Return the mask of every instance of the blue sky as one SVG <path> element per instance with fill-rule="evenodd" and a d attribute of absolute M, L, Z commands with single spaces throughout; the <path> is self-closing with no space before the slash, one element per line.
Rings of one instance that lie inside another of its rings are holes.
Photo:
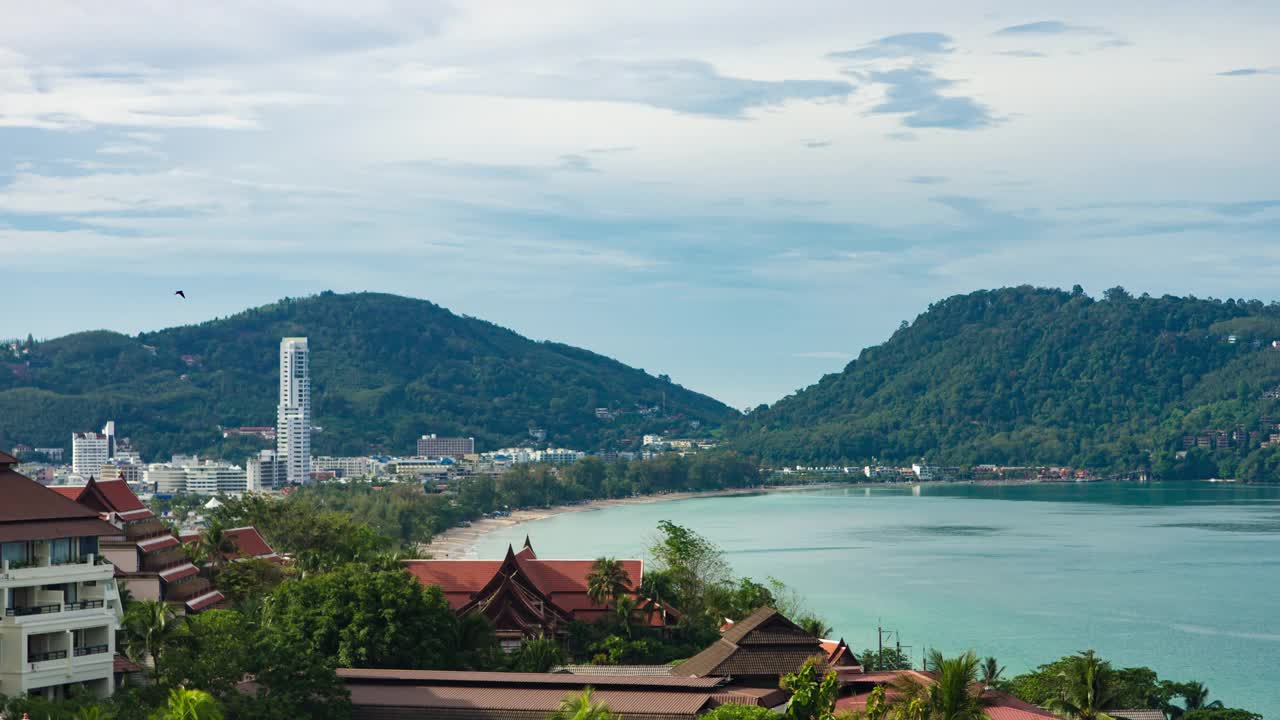
<path fill-rule="evenodd" d="M 223 2 L 186 10 L 122 0 L 106 14 L 80 2 L 0 0 L 0 255 L 7 273 L 0 336 L 51 336 L 94 327 L 132 332 L 207 319 L 289 295 L 370 289 L 422 297 L 532 336 L 589 347 L 742 407 L 775 400 L 833 371 L 941 297 L 982 288 L 1026 283 L 1223 297 L 1280 298 L 1280 141 L 1280 51 L 1274 42 L 1280 7 L 1276 2 L 895 2 L 399 2 Z"/>

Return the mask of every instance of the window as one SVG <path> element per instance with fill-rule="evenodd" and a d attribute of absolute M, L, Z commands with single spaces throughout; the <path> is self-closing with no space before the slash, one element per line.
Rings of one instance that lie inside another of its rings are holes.
<path fill-rule="evenodd" d="M 25 564 L 30 562 L 31 554 L 31 546 L 29 542 L 13 542 L 0 544 L 0 559 L 11 564 Z"/>
<path fill-rule="evenodd" d="M 66 564 L 72 560 L 72 540 L 69 538 L 58 538 L 49 542 L 50 550 L 50 563 L 55 565 L 60 564 Z"/>
<path fill-rule="evenodd" d="M 83 537 L 79 539 L 79 554 L 83 556 L 91 554 L 95 555 L 99 555 L 99 542 L 97 537 Z"/>

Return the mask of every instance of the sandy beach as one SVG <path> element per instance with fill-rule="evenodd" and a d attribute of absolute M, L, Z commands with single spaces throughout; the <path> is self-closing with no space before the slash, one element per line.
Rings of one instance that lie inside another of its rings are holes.
<path fill-rule="evenodd" d="M 425 556 L 441 559 L 476 559 L 475 548 L 479 538 L 490 532 L 565 513 L 588 511 L 623 505 L 644 504 L 694 498 L 760 494 L 766 492 L 801 491 L 837 486 L 833 483 L 774 486 L 701 492 L 683 492 L 649 495 L 626 498 L 597 500 L 571 505 L 515 510 L 509 516 L 477 519 L 468 526 L 451 528 L 435 537 L 431 543 L 419 547 Z"/>

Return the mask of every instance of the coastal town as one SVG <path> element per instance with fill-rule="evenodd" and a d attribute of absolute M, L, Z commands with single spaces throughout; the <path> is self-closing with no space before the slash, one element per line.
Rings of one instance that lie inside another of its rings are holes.
<path fill-rule="evenodd" d="M 204 623 L 242 618 L 313 573 L 375 575 L 432 599 L 469 640 L 433 661 L 386 647 L 382 661 L 340 652 L 327 670 L 336 716 L 368 720 L 406 717 L 542 720 L 577 704 L 599 705 L 624 718 L 866 718 L 895 718 L 957 678 L 968 687 L 962 702 L 991 720 L 1045 720 L 1066 717 L 1053 694 L 1031 699 L 989 659 L 984 674 L 974 653 L 911 659 L 899 644 L 856 650 L 780 585 L 732 578 L 718 550 L 692 530 L 665 523 L 666 542 L 645 559 L 541 557 L 529 535 L 499 558 L 477 558 L 476 542 L 488 533 L 567 512 L 712 495 L 812 489 L 814 483 L 908 484 L 975 482 L 1076 483 L 1098 480 L 1089 472 L 1062 467 L 938 466 L 789 467 L 749 472 L 718 487 L 684 490 L 678 485 L 623 485 L 631 489 L 551 506 L 540 500 L 470 506 L 477 489 L 512 482 L 574 482 L 591 467 L 707 461 L 718 456 L 713 440 L 646 435 L 638 451 L 593 454 L 548 446 L 478 451 L 474 438 L 421 435 L 411 456 L 314 457 L 310 362 L 308 338 L 282 339 L 277 425 L 221 429 L 224 437 L 275 443 L 239 464 L 187 456 L 149 463 L 115 423 L 71 434 L 69 466 L 64 448 L 20 446 L 0 455 L 0 606 L 0 697 L 15 698 L 9 708 L 79 706 L 125 694 L 206 690 L 161 671 L 181 655 L 154 639 L 162 626 L 197 643 Z M 365 532 L 358 515 L 307 517 L 318 508 L 296 498 L 380 490 L 385 497 L 437 499 L 445 526 L 434 525 L 427 543 L 400 536 L 407 558 L 381 555 L 395 544 L 371 539 L 375 552 L 340 547 Z M 230 705 L 271 694 L 267 668 L 231 667 L 220 702 Z M 1183 686 L 1166 683 L 1164 701 L 1149 693 L 1131 707 L 1108 707 L 1110 718 L 1165 720 Z M 334 520 L 351 524 L 336 548 L 309 535 Z M 1112 672 L 1090 653 L 1058 661 L 1091 672 Z"/>

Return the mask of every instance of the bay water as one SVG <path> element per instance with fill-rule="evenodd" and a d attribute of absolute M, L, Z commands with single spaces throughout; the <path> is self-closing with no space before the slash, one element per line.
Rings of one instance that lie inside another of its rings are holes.
<path fill-rule="evenodd" d="M 661 519 L 690 527 L 721 546 L 736 573 L 761 580 L 771 576 L 789 585 L 857 651 L 876 645 L 878 625 L 896 632 L 887 642 L 901 642 L 917 662 L 927 647 L 951 654 L 968 649 L 998 658 L 1010 675 L 1090 647 L 1118 666 L 1148 665 L 1166 679 L 1205 681 L 1214 699 L 1280 719 L 1280 560 L 1280 488 L 1203 483 L 1087 484 L 1003 486 L 947 485 L 830 488 L 637 504 L 562 514 L 489 533 L 476 544 L 478 558 L 501 558 L 509 542 L 518 548 L 527 533 L 541 558 L 643 557 Z"/>

